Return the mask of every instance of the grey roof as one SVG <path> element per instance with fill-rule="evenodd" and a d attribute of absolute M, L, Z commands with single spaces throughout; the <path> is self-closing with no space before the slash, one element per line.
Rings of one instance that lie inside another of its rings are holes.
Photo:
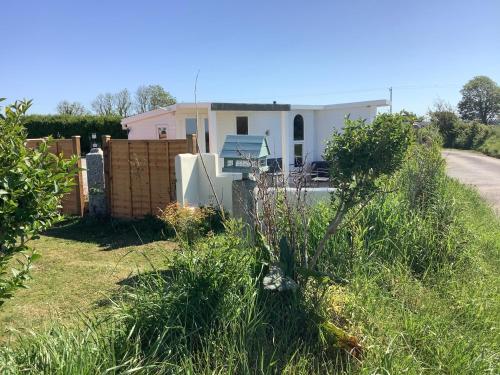
<path fill-rule="evenodd" d="M 258 135 L 227 135 L 219 157 L 226 158 L 259 158 L 268 156 L 270 153 L 266 137 Z"/>
<path fill-rule="evenodd" d="M 211 103 L 211 110 L 216 111 L 290 111 L 292 105 L 288 104 L 263 104 L 241 103 Z"/>

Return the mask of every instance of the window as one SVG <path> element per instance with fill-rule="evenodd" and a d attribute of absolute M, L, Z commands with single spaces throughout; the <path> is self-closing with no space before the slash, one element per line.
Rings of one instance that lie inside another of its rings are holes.
<path fill-rule="evenodd" d="M 297 144 L 294 144 L 294 166 L 297 167 L 301 167 L 303 164 L 303 144 L 299 143 L 295 143 Z"/>
<path fill-rule="evenodd" d="M 208 153 L 210 152 L 209 141 L 209 130 L 208 119 L 206 118 L 204 119 L 205 135 L 205 152 Z"/>
<path fill-rule="evenodd" d="M 236 117 L 236 130 L 238 135 L 248 135 L 248 117 L 246 116 L 242 116 L 240 117 Z"/>
<path fill-rule="evenodd" d="M 303 141 L 304 139 L 304 121 L 303 117 L 299 114 L 297 115 L 296 115 L 294 119 L 293 132 L 293 137 L 294 141 Z"/>
<path fill-rule="evenodd" d="M 186 135 L 197 134 L 197 123 L 196 118 L 187 118 L 185 119 L 186 131 Z"/>
<path fill-rule="evenodd" d="M 158 133 L 159 139 L 167 139 L 167 128 L 165 127 L 158 127 Z"/>

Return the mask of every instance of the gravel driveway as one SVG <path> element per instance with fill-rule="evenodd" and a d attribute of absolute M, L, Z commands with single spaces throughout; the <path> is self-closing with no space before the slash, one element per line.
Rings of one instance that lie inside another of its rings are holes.
<path fill-rule="evenodd" d="M 458 179 L 463 183 L 475 186 L 481 195 L 492 204 L 498 213 L 500 213 L 500 159 L 494 158 L 470 151 L 456 150 L 444 150 L 443 153 L 447 163 L 447 174 Z"/>

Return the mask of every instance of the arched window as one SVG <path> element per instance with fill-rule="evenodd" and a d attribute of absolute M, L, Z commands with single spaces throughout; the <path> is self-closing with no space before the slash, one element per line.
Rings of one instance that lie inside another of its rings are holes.
<path fill-rule="evenodd" d="M 304 121 L 303 117 L 299 114 L 294 117 L 293 134 L 293 140 L 296 141 L 303 141 L 304 139 Z"/>

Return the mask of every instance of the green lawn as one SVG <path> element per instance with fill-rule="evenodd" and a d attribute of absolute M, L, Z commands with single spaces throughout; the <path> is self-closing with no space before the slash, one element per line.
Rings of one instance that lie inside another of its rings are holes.
<path fill-rule="evenodd" d="M 42 254 L 42 258 L 35 264 L 28 289 L 17 291 L 13 299 L 7 302 L 0 311 L 0 339 L 5 340 L 11 337 L 11 330 L 32 329 L 38 330 L 57 321 L 71 322 L 77 315 L 102 312 L 110 303 L 110 299 L 130 277 L 138 272 L 151 270 L 153 266 L 162 264 L 168 254 L 175 246 L 174 242 L 162 240 L 161 227 L 153 221 L 144 221 L 135 223 L 87 221 L 72 219 L 51 230 L 39 239 L 31 243 L 32 247 Z"/>

